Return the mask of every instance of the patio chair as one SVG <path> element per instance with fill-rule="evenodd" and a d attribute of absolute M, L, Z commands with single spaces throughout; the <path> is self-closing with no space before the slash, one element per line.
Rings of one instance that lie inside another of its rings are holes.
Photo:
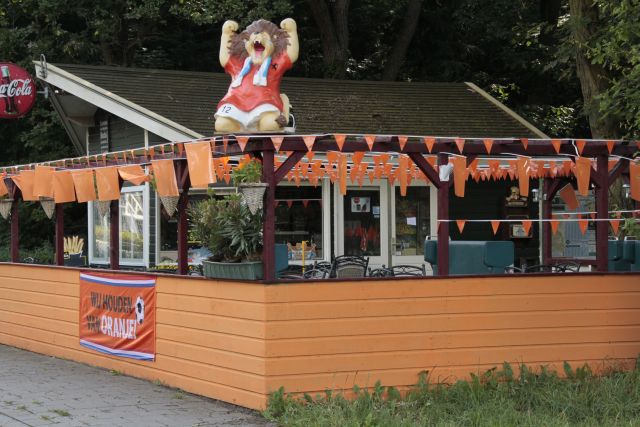
<path fill-rule="evenodd" d="M 524 273 L 544 273 L 557 272 L 556 266 L 552 265 L 541 264 L 539 265 L 526 266 L 523 270 Z"/>
<path fill-rule="evenodd" d="M 554 265 L 554 269 L 555 268 L 557 272 L 579 272 L 581 267 L 581 264 L 577 262 L 573 261 L 565 261 L 563 262 L 559 262 Z"/>
<path fill-rule="evenodd" d="M 303 277 L 305 279 L 323 279 L 328 278 L 329 274 L 329 270 L 321 268 L 313 268 L 304 272 Z"/>
<path fill-rule="evenodd" d="M 342 278 L 357 278 L 366 276 L 369 259 L 368 257 L 354 256 L 338 256 L 333 261 L 329 277 Z"/>
<path fill-rule="evenodd" d="M 390 273 L 390 276 L 399 277 L 419 277 L 426 276 L 426 271 L 424 263 L 422 266 L 406 265 L 398 265 L 390 267 L 388 269 Z"/>
<path fill-rule="evenodd" d="M 382 268 L 370 269 L 369 268 L 368 277 L 388 277 L 392 275 L 390 269 L 386 268 L 383 266 Z"/>

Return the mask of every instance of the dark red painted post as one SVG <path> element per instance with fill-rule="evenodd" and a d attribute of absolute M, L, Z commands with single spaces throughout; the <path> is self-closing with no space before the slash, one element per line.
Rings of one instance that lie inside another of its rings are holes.
<path fill-rule="evenodd" d="M 550 222 L 545 220 L 551 219 L 552 213 L 552 199 L 551 188 L 552 180 L 548 178 L 545 178 L 543 188 L 543 211 L 542 209 L 543 221 L 542 240 L 542 246 L 543 250 L 542 257 L 543 257 L 542 264 L 546 264 L 549 263 L 552 256 L 552 231 Z"/>
<path fill-rule="evenodd" d="M 264 200 L 263 213 L 263 280 L 268 281 L 275 281 L 275 193 L 276 181 L 274 171 L 274 153 L 271 149 L 263 151 L 262 177 L 262 181 L 267 184 Z"/>
<path fill-rule="evenodd" d="M 64 266 L 64 204 L 56 204 L 55 211 L 56 222 L 55 223 L 55 264 L 59 266 Z"/>
<path fill-rule="evenodd" d="M 604 272 L 608 271 L 608 230 L 609 226 L 608 217 L 609 200 L 608 195 L 609 189 L 608 156 L 604 155 L 597 155 L 597 171 L 595 195 L 596 201 L 596 237 L 596 267 L 598 271 Z"/>
<path fill-rule="evenodd" d="M 449 222 L 438 222 L 437 238 L 438 250 L 437 248 L 438 270 L 438 276 L 449 276 Z M 450 186 L 449 181 L 441 181 L 441 185 L 438 189 L 437 202 L 437 220 L 449 220 L 449 190 Z M 438 166 L 448 165 L 448 154 L 438 153 Z"/>
<path fill-rule="evenodd" d="M 189 267 L 188 262 L 188 213 L 189 193 L 190 181 L 188 171 L 188 166 L 186 160 L 181 160 L 176 162 L 176 168 L 178 184 L 180 192 L 177 209 L 177 220 L 178 224 L 177 233 L 178 243 L 177 241 L 178 251 L 178 274 L 187 276 Z"/>
<path fill-rule="evenodd" d="M 19 198 L 18 200 L 19 191 L 15 191 L 13 198 L 14 200 L 12 204 L 11 211 L 11 237 L 10 250 L 11 262 L 16 263 L 20 262 L 19 251 Z"/>
<path fill-rule="evenodd" d="M 109 214 L 110 216 L 110 268 L 113 270 L 120 270 L 119 257 L 120 242 L 119 227 L 119 200 L 112 200 L 110 204 Z"/>

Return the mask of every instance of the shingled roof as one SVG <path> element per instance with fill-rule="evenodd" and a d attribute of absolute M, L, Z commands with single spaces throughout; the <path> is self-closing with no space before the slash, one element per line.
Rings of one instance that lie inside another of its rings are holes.
<path fill-rule="evenodd" d="M 501 105 L 467 83 L 421 83 L 354 81 L 285 77 L 282 83 L 282 91 L 288 95 L 292 103 L 297 133 L 363 133 L 476 137 L 536 137 L 533 127 Z M 213 135 L 213 116 L 218 102 L 227 91 L 230 79 L 226 74 L 80 65 L 55 65 L 63 70 L 203 135 Z"/>

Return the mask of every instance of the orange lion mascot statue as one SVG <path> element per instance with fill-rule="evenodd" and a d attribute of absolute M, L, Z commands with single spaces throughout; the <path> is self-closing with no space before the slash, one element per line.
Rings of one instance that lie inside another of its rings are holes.
<path fill-rule="evenodd" d="M 227 21 L 223 24 L 219 56 L 220 62 L 226 72 L 231 76 L 232 81 L 226 96 L 219 102 L 215 116 L 215 132 L 220 133 L 249 132 L 281 132 L 288 122 L 290 105 L 286 95 L 280 93 L 280 83 L 283 75 L 298 58 L 299 48 L 296 22 L 290 17 L 281 22 L 280 27 L 265 20 L 259 20 L 252 23 L 242 32 L 237 34 L 238 24 L 233 21 Z"/>

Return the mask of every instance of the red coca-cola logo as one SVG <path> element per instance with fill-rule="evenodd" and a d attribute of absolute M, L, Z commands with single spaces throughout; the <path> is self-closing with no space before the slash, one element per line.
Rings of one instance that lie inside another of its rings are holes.
<path fill-rule="evenodd" d="M 36 88 L 34 80 L 26 70 L 12 63 L 0 63 L 0 118 L 16 118 L 21 117 L 28 113 L 32 108 L 35 102 L 36 94 Z"/>

